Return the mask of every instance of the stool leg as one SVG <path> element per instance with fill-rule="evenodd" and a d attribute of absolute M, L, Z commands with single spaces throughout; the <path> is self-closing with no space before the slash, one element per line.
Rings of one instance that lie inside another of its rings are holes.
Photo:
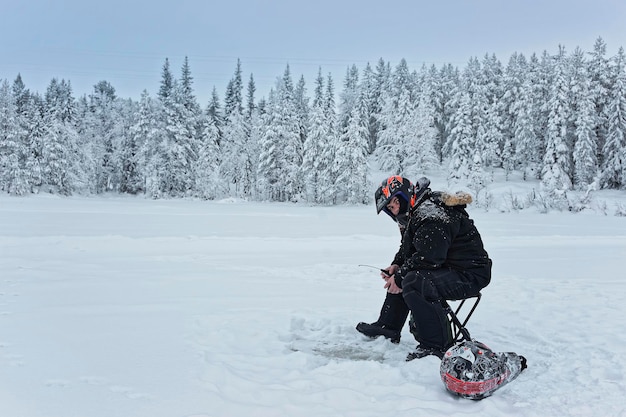
<path fill-rule="evenodd" d="M 467 323 L 461 323 L 457 316 L 456 312 L 453 312 L 449 304 L 446 300 L 442 300 L 441 302 L 444 309 L 449 316 L 452 322 L 456 328 L 454 335 L 454 341 L 466 340 L 468 341 L 472 340 L 469 332 L 464 325 Z M 463 336 L 460 340 L 459 338 L 459 334 Z M 469 319 L 469 315 L 466 321 Z M 469 313 L 473 312 L 474 309 Z"/>

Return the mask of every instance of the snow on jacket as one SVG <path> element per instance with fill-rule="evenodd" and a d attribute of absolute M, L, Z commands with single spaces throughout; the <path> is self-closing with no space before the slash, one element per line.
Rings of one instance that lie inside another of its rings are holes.
<path fill-rule="evenodd" d="M 469 273 L 474 279 L 478 279 L 482 287 L 486 286 L 490 281 L 491 275 L 491 261 L 485 249 L 480 235 L 465 209 L 466 205 L 471 201 L 471 195 L 464 193 L 451 194 L 436 192 L 429 192 L 423 202 L 412 209 L 409 221 L 403 236 L 400 248 L 395 257 L 393 263 L 401 266 L 395 275 L 396 284 L 401 288 L 403 276 L 412 271 L 448 268 Z"/>

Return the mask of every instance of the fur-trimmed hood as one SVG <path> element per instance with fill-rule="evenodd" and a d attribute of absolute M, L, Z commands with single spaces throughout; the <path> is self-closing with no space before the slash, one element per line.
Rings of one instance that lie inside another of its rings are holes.
<path fill-rule="evenodd" d="M 465 206 L 471 204 L 473 200 L 472 196 L 468 193 L 463 191 L 458 191 L 453 194 L 446 192 L 433 192 L 430 197 L 435 201 L 439 201 L 448 206 Z"/>

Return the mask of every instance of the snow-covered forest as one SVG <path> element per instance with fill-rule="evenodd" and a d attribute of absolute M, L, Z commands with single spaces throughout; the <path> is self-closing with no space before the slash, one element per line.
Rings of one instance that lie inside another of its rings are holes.
<path fill-rule="evenodd" d="M 557 196 L 571 190 L 626 189 L 626 55 L 621 47 L 615 56 L 607 56 L 607 44 L 599 37 L 592 52 L 560 48 L 554 53 L 526 56 L 515 52 L 504 65 L 492 54 L 470 59 L 463 69 L 449 64 L 411 69 L 405 60 L 393 64 L 380 59 L 375 65 L 349 66 L 339 89 L 332 77 L 320 68 L 317 77 L 310 86 L 303 77 L 294 77 L 287 65 L 267 97 L 257 98 L 254 75 L 245 76 L 239 61 L 222 97 L 214 86 L 210 101 L 203 106 L 196 99 L 191 65 L 186 58 L 178 77 L 165 58 L 159 90 L 153 96 L 146 89 L 138 101 L 117 97 L 115 87 L 106 81 L 97 82 L 91 94 L 74 98 L 70 80 L 53 78 L 43 95 L 29 90 L 19 74 L 14 80 L 0 79 L 0 189 L 12 195 L 46 192 L 64 195 L 114 193 L 143 194 L 152 198 L 196 197 L 215 200 L 228 196 L 260 201 L 300 201 L 318 204 L 366 203 L 371 199 L 373 165 L 389 174 L 401 174 L 412 178 L 432 168 L 446 167 L 449 181 L 467 186 L 478 193 L 493 180 L 495 171 L 541 182 L 541 194 Z"/>

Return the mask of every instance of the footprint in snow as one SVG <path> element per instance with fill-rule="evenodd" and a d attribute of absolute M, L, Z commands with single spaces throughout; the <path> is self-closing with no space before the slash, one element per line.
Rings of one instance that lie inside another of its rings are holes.
<path fill-rule="evenodd" d="M 109 387 L 109 390 L 115 393 L 118 393 L 123 395 L 130 399 L 145 400 L 151 400 L 155 397 L 149 394 L 136 392 L 130 387 L 115 385 Z"/>
<path fill-rule="evenodd" d="M 65 379 L 51 379 L 46 381 L 45 380 L 44 384 L 49 387 L 65 388 L 70 385 L 70 381 L 69 381 Z"/>

